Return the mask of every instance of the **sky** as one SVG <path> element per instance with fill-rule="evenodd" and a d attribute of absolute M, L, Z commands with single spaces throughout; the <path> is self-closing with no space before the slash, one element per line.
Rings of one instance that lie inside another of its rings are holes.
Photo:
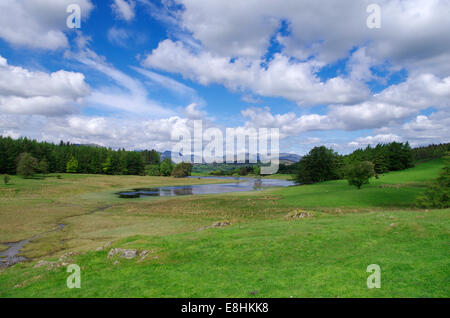
<path fill-rule="evenodd" d="M 265 127 L 280 129 L 280 151 L 304 155 L 314 146 L 325 145 L 343 154 L 361 147 L 394 141 L 409 142 L 413 146 L 450 142 L 450 0 L 340 0 L 303 1 L 297 0 L 58 0 L 0 0 L 0 136 L 25 137 L 52 142 L 93 143 L 114 148 L 170 150 L 173 146 L 172 132 L 192 130 L 194 120 L 203 120 L 204 127 L 249 129 Z M 70 29 L 67 24 L 69 4 L 79 4 L 82 18 L 80 28 Z M 373 12 L 367 7 L 375 2 L 380 9 L 379 27 L 369 28 L 367 22 Z"/>

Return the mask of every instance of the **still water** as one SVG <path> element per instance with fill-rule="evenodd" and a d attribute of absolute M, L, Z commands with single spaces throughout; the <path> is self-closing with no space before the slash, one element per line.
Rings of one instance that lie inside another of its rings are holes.
<path fill-rule="evenodd" d="M 116 193 L 122 198 L 134 198 L 150 196 L 177 196 L 186 195 L 209 194 L 213 194 L 233 192 L 241 192 L 259 190 L 271 187 L 285 187 L 294 185 L 293 181 L 274 179 L 243 178 L 235 177 L 191 177 L 189 178 L 208 179 L 220 179 L 229 180 L 229 183 L 217 184 L 194 185 L 178 186 L 173 186 L 149 188 L 142 188 Z"/>

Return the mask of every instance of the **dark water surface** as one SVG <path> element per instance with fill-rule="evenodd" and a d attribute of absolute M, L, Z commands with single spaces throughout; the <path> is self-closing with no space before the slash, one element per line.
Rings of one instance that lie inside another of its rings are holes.
<path fill-rule="evenodd" d="M 294 185 L 293 181 L 274 179 L 242 178 L 236 177 L 191 177 L 189 178 L 206 179 L 218 179 L 229 180 L 229 183 L 217 184 L 194 185 L 145 188 L 134 189 L 129 191 L 124 191 L 117 193 L 121 198 L 134 198 L 150 196 L 150 197 L 165 196 L 197 195 L 200 194 L 213 194 L 235 192 L 241 192 L 259 190 L 272 187 L 285 187 Z"/>

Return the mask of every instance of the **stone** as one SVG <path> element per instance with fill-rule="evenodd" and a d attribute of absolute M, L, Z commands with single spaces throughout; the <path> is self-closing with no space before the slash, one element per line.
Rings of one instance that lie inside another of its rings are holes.
<path fill-rule="evenodd" d="M 114 248 L 110 250 L 107 257 L 109 258 L 117 254 L 121 251 L 121 249 L 115 248 Z"/>
<path fill-rule="evenodd" d="M 39 268 L 45 266 L 50 266 L 54 263 L 52 262 L 47 261 L 43 260 L 41 260 L 32 267 L 34 268 Z"/>
<path fill-rule="evenodd" d="M 307 212 L 307 211 L 300 209 L 298 209 L 289 213 L 285 216 L 288 219 L 293 219 L 306 218 L 311 217 L 314 215 L 310 212 Z"/>
<path fill-rule="evenodd" d="M 122 258 L 131 259 L 136 257 L 137 255 L 137 251 L 132 249 L 127 249 L 129 250 L 122 250 L 121 258 L 122 256 Z"/>

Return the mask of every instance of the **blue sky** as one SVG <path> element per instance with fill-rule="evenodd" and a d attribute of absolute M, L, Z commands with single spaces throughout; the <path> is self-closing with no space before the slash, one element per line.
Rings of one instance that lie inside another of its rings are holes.
<path fill-rule="evenodd" d="M 341 1 L 338 7 L 331 1 L 246 1 L 168 0 L 161 1 L 145 0 L 46 0 L 34 4 L 24 0 L 4 0 L 0 6 L 0 134 L 15 137 L 23 136 L 57 142 L 62 139 L 78 143 L 95 143 L 107 146 L 131 149 L 155 148 L 162 151 L 174 145 L 169 135 L 174 131 L 192 128 L 192 120 L 202 119 L 207 127 L 239 127 L 243 129 L 266 127 L 280 128 L 282 152 L 306 153 L 314 146 L 323 144 L 343 153 L 373 143 L 409 140 L 412 145 L 448 142 L 450 121 L 450 6 L 449 1 L 379 1 L 381 28 L 368 28 L 366 21 L 370 14 L 365 10 L 371 1 Z M 72 2 L 81 6 L 82 28 L 73 31 L 66 26 L 66 6 Z"/>

